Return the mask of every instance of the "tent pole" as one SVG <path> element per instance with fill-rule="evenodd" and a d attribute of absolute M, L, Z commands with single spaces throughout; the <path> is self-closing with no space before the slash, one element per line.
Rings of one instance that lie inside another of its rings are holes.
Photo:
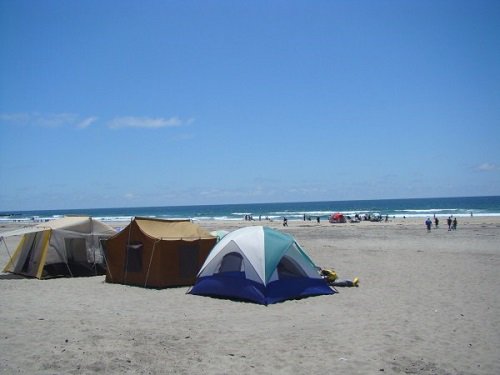
<path fill-rule="evenodd" d="M 10 262 L 12 258 L 12 257 L 10 253 L 6 242 L 4 237 L 2 236 L 1 238 L 0 236 L 1 240 L 1 241 L 4 245 L 6 250 L 9 257 L 9 264 Z"/>
<path fill-rule="evenodd" d="M 21 239 L 14 253 L 5 267 L 4 266 L 3 272 L 12 272 L 7 270 L 13 266 L 14 261 L 19 258 L 19 256 L 24 245 L 24 243 L 26 239 L 26 234 L 24 234 Z M 6 240 L 2 237 L 4 241 Z"/>
<path fill-rule="evenodd" d="M 130 244 L 131 230 L 132 225 L 134 221 L 132 220 L 129 226 L 127 244 L 125 249 L 126 253 L 125 270 L 125 271 L 123 279 L 123 282 L 126 283 L 126 280 L 128 272 L 128 248 Z"/>
<path fill-rule="evenodd" d="M 93 245 L 94 245 L 94 240 L 93 223 L 93 220 L 89 215 L 90 227 L 90 235 L 89 239 L 92 244 Z M 93 259 L 94 275 L 97 275 L 96 260 L 96 250 L 95 246 L 93 246 L 92 245 L 93 251 Z"/>
<path fill-rule="evenodd" d="M 106 255 L 104 249 L 102 249 L 102 245 L 99 243 L 101 247 L 102 252 L 104 261 L 105 262 L 107 273 L 108 271 L 111 279 L 112 281 L 113 279 L 113 277 L 110 269 L 108 263 Z"/>
<path fill-rule="evenodd" d="M 148 279 L 149 277 L 150 269 L 152 262 L 155 250 L 156 244 L 162 239 L 156 239 L 158 240 L 154 242 L 152 251 L 148 268 L 146 275 L 144 286 L 145 288 L 147 285 Z"/>
<path fill-rule="evenodd" d="M 40 263 L 36 276 L 39 279 L 43 278 L 42 277 L 43 269 L 45 265 L 45 262 L 47 255 L 49 245 L 49 241 L 51 237 L 52 231 L 50 228 L 45 235 L 42 253 L 40 259 Z"/>

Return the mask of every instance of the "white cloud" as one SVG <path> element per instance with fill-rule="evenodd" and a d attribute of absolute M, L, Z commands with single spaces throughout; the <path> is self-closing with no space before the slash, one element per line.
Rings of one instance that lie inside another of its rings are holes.
<path fill-rule="evenodd" d="M 45 127 L 59 127 L 67 125 L 73 125 L 77 122 L 78 118 L 77 114 L 65 113 L 58 114 L 36 114 L 32 115 L 31 123 Z"/>
<path fill-rule="evenodd" d="M 29 114 L 21 113 L 12 113 L 8 114 L 2 113 L 4 114 L 0 114 L 0 121 L 8 123 L 25 123 L 29 122 L 30 115 Z"/>
<path fill-rule="evenodd" d="M 475 168 L 480 171 L 490 171 L 497 170 L 498 168 L 498 166 L 494 164 L 490 163 L 484 163 L 480 165 Z"/>
<path fill-rule="evenodd" d="M 94 116 L 90 117 L 89 117 L 82 120 L 77 124 L 77 127 L 81 129 L 84 129 L 88 127 L 96 121 L 97 121 L 98 118 Z"/>
<path fill-rule="evenodd" d="M 97 117 L 93 116 L 84 118 L 77 114 L 71 113 L 66 113 L 44 114 L 35 112 L 33 113 L 8 113 L 0 114 L 0 121 L 8 124 L 28 126 L 27 125 L 52 128 L 67 126 L 81 128 L 86 128 L 96 121 Z"/>
<path fill-rule="evenodd" d="M 131 116 L 126 116 L 124 117 L 119 117 L 115 118 L 108 123 L 109 128 L 113 129 L 128 128 L 140 128 L 155 129 L 167 127 L 178 127 L 184 124 L 178 117 L 164 118 L 137 117 Z"/>
<path fill-rule="evenodd" d="M 77 114 L 71 113 L 62 113 L 46 114 L 34 112 L 32 113 L 0 113 L 0 122 L 13 125 L 24 126 L 36 126 L 50 128 L 64 127 L 64 126 L 82 129 L 88 128 L 98 120 L 98 116 L 93 116 L 83 117 Z M 151 117 L 125 116 L 121 117 L 116 117 L 106 123 L 110 129 L 133 128 L 157 129 L 161 128 L 188 126 L 195 122 L 194 118 L 190 118 L 183 120 L 177 117 L 164 118 L 160 117 L 155 118 Z"/>

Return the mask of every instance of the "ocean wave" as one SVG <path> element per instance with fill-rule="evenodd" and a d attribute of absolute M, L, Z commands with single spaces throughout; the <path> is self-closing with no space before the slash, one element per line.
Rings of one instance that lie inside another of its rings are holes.
<path fill-rule="evenodd" d="M 392 217 L 399 218 L 404 218 L 402 217 L 411 218 L 424 218 L 431 217 L 435 216 L 432 214 L 417 213 L 413 214 L 409 214 L 405 215 L 401 214 L 392 215 L 388 215 L 391 219 Z M 450 217 L 471 217 L 470 213 L 460 213 L 448 214 L 444 213 L 442 214 L 436 214 L 436 217 L 440 218 L 452 216 Z M 474 213 L 473 216 L 476 217 L 500 217 L 500 213 L 477 213 L 479 214 Z"/>
<path fill-rule="evenodd" d="M 393 211 L 397 212 L 413 212 L 417 213 L 426 212 L 434 212 L 453 211 L 459 211 L 464 209 L 452 208 L 444 208 L 440 209 L 436 208 L 431 208 L 433 209 L 410 209 L 396 210 Z"/>
<path fill-rule="evenodd" d="M 94 217 L 94 219 L 105 222 L 129 222 L 134 218 L 131 216 L 103 216 L 101 217 Z"/>
<path fill-rule="evenodd" d="M 323 216 L 332 214 L 332 211 L 330 210 L 325 211 L 321 210 L 322 211 L 274 211 L 270 213 L 279 216 L 288 216 L 292 215 L 303 216 L 305 213 L 306 217 L 307 215 L 312 216 Z"/>

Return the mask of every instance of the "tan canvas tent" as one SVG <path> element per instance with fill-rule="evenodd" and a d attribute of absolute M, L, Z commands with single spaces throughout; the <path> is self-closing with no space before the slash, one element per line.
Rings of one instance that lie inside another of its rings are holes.
<path fill-rule="evenodd" d="M 105 262 L 102 245 L 102 241 L 116 234 L 115 230 L 110 226 L 90 217 L 65 217 L 27 228 L 23 228 L 0 234 L 1 238 L 16 235 L 23 235 L 15 251 L 10 258 L 3 271 L 38 278 L 38 279 L 61 276 L 82 276 L 101 275 L 105 273 Z"/>
<path fill-rule="evenodd" d="M 158 288 L 173 286 L 182 286 L 193 285 L 198 272 L 216 242 L 217 238 L 209 233 L 198 225 L 186 220 L 178 220 L 174 221 L 148 218 L 135 218 L 127 227 L 106 242 L 107 273 L 106 278 L 107 282 Z"/>

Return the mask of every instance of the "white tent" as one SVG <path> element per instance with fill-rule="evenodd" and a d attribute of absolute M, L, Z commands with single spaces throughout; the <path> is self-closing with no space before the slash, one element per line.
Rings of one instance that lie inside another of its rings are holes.
<path fill-rule="evenodd" d="M 256 226 L 237 229 L 223 237 L 212 250 L 199 272 L 196 282 L 190 293 L 197 295 L 214 296 L 246 300 L 262 304 L 269 304 L 291 299 L 317 295 L 333 294 L 334 292 L 320 275 L 317 268 L 305 251 L 292 236 L 267 227 Z"/>
<path fill-rule="evenodd" d="M 0 238 L 23 235 L 15 251 L 10 258 L 3 271 L 37 278 L 39 279 L 57 276 L 83 276 L 105 274 L 105 260 L 102 241 L 117 233 L 111 226 L 88 217 L 65 217 L 37 225 L 32 227 L 19 229 L 0 234 Z"/>

